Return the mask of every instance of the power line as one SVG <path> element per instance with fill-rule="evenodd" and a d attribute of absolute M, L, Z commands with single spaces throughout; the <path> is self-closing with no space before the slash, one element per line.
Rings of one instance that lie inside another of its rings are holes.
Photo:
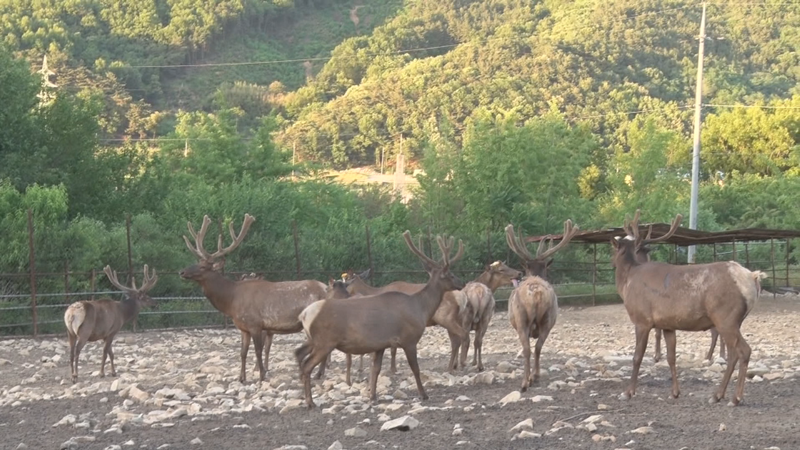
<path fill-rule="evenodd" d="M 701 106 L 708 107 L 713 107 L 736 108 L 751 108 L 774 109 L 781 109 L 796 110 L 800 110 L 800 106 L 779 106 L 757 105 L 753 105 L 731 104 L 704 104 Z"/>

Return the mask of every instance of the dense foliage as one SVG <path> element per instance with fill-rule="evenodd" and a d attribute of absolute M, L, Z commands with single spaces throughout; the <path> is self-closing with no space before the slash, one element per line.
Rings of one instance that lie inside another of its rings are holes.
<path fill-rule="evenodd" d="M 495 0 L 445 0 L 437 2 L 306 0 L 68 0 L 0 0 L 0 226 L 6 238 L 0 244 L 0 273 L 29 270 L 27 209 L 33 210 L 38 272 L 72 271 L 71 291 L 89 288 L 88 271 L 107 265 L 128 268 L 126 217 L 130 216 L 133 267 L 146 263 L 169 272 L 158 282 L 157 293 L 188 293 L 196 287 L 179 279 L 174 272 L 193 261 L 181 242 L 188 221 L 198 224 L 207 213 L 219 227 L 232 220 L 238 225 L 246 211 L 257 219 L 244 245 L 230 258 L 226 269 L 268 272 L 273 279 L 298 277 L 293 235 L 297 232 L 301 276 L 323 279 L 342 270 L 372 266 L 381 271 L 420 269 L 398 236 L 406 228 L 418 235 L 449 232 L 466 241 L 465 271 L 508 255 L 502 231 L 511 222 L 530 234 L 557 233 L 567 217 L 586 229 L 620 225 L 624 216 L 642 207 L 647 221 L 666 221 L 688 211 L 691 164 L 691 125 L 700 5 L 663 0 L 590 2 Z M 745 227 L 800 228 L 796 205 L 800 195 L 800 6 L 786 2 L 729 2 L 709 4 L 705 67 L 699 228 L 710 230 Z M 399 152 L 408 157 L 410 169 L 423 169 L 414 198 L 407 204 L 377 185 L 352 187 L 329 182 L 323 169 L 392 163 Z M 45 54 L 56 77 L 49 101 L 40 101 L 40 65 Z M 25 278 L 0 281 L 0 294 L 28 292 Z M 63 290 L 63 278 L 41 279 L 43 291 Z M 563 258 L 588 259 L 585 247 L 572 246 Z M 558 274 L 563 281 L 590 280 L 589 273 Z M 382 274 L 375 283 L 413 275 Z M 250 61 L 273 62 L 253 65 L 214 65 Z M 657 259 L 677 257 L 665 249 Z M 367 255 L 366 230 L 370 229 L 371 247 Z"/>

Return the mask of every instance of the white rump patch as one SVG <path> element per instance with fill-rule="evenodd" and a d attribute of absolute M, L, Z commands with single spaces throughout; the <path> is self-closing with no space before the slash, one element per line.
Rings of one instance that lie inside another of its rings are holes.
<path fill-rule="evenodd" d="M 309 331 L 311 325 L 316 317 L 319 313 L 323 306 L 326 300 L 321 300 L 313 303 L 308 306 L 302 311 L 298 317 L 302 324 L 305 333 L 308 338 L 312 338 Z"/>
<path fill-rule="evenodd" d="M 77 335 L 80 325 L 84 322 L 86 314 L 85 308 L 82 302 L 76 302 L 69 306 L 65 314 L 64 319 L 67 330 L 73 334 Z"/>
<path fill-rule="evenodd" d="M 746 300 L 748 313 L 752 308 L 757 300 L 760 292 L 760 279 L 768 276 L 760 271 L 753 272 L 741 266 L 739 263 L 731 261 L 728 266 L 729 272 L 740 291 Z"/>

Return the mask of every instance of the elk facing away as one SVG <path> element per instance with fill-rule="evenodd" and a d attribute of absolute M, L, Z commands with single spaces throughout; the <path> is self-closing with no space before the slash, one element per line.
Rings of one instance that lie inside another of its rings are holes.
<path fill-rule="evenodd" d="M 553 239 L 544 238 L 540 242 L 535 257 L 528 251 L 521 233 L 517 237 L 511 224 L 505 229 L 508 246 L 523 260 L 526 276 L 512 292 L 509 298 L 508 309 L 509 319 L 521 342 L 524 362 L 524 374 L 521 387 L 522 392 L 538 380 L 540 375 L 539 365 L 541 350 L 549 334 L 556 322 L 558 311 L 557 294 L 547 281 L 547 269 L 552 262 L 551 256 L 566 245 L 579 230 L 577 226 L 573 228 L 571 220 L 567 220 L 564 225 L 564 233 L 562 239 L 557 245 L 553 246 Z M 534 371 L 531 377 L 530 360 L 531 353 L 529 340 L 531 337 L 537 339 L 534 356 Z M 546 240 L 549 244 L 547 250 L 544 249 Z"/>
<path fill-rule="evenodd" d="M 195 244 L 191 244 L 190 240 L 184 236 L 187 247 L 198 259 L 198 263 L 179 271 L 182 278 L 195 281 L 202 287 L 204 294 L 215 308 L 230 318 L 242 334 L 240 382 L 244 382 L 246 378 L 245 372 L 246 358 L 251 338 L 254 344 L 261 381 L 265 380 L 270 348 L 274 334 L 292 334 L 303 330 L 298 316 L 305 307 L 314 302 L 326 298 L 326 284 L 315 280 L 276 282 L 256 279 L 249 279 L 236 281 L 227 278 L 218 271 L 222 258 L 239 246 L 255 219 L 246 213 L 240 232 L 236 235 L 232 223 L 228 224 L 232 242 L 227 248 L 222 248 L 222 234 L 218 238 L 218 251 L 212 254 L 205 250 L 203 242 L 212 219 L 205 215 L 200 231 L 195 233 L 190 221 L 187 226 Z M 262 361 L 262 349 L 264 354 Z"/>
<path fill-rule="evenodd" d="M 114 338 L 124 324 L 134 319 L 142 306 L 153 306 L 154 302 L 147 293 L 155 284 L 158 278 L 154 269 L 151 277 L 147 264 L 144 269 L 144 278 L 142 286 L 137 289 L 135 280 L 131 280 L 131 287 L 124 286 L 118 281 L 116 272 L 111 270 L 110 266 L 105 266 L 104 271 L 112 285 L 123 292 L 125 296 L 122 301 L 113 301 L 109 299 L 76 302 L 70 305 L 65 312 L 64 319 L 68 333 L 70 349 L 70 362 L 72 382 L 76 383 L 78 375 L 78 363 L 80 352 L 86 343 L 104 339 L 104 344 L 100 374 L 101 378 L 105 376 L 105 366 L 107 355 L 110 360 L 111 366 L 111 375 L 116 376 L 112 343 Z"/>
<path fill-rule="evenodd" d="M 452 260 L 449 255 L 454 241 L 451 236 L 447 245 L 442 237 L 437 239 L 443 258 L 441 263 L 432 260 L 413 244 L 407 230 L 403 235 L 410 250 L 432 269 L 429 281 L 422 290 L 411 295 L 399 292 L 386 292 L 378 295 L 344 299 L 326 300 L 312 304 L 300 314 L 309 340 L 295 351 L 304 385 L 306 403 L 310 407 L 314 406 L 311 393 L 310 373 L 314 366 L 323 361 L 334 349 L 353 354 L 373 354 L 370 382 L 370 400 L 374 402 L 377 398 L 376 386 L 385 348 L 398 347 L 403 349 L 415 378 L 419 393 L 423 400 L 428 398 L 421 381 L 417 357 L 417 345 L 425 330 L 426 326 L 435 313 L 441 302 L 445 292 L 461 288 L 463 284 L 450 272 L 450 267 L 463 256 L 463 244 L 459 240 L 459 248 Z"/>
<path fill-rule="evenodd" d="M 766 276 L 760 271 L 753 272 L 734 262 L 725 262 L 680 266 L 656 262 L 639 262 L 635 254 L 648 244 L 666 240 L 677 231 L 683 216 L 677 215 L 667 233 L 657 238 L 651 238 L 652 230 L 643 238 L 639 232 L 639 213 L 638 209 L 633 220 L 624 224 L 626 238 L 610 240 L 615 251 L 612 262 L 616 270 L 615 279 L 618 292 L 635 327 L 636 341 L 630 387 L 622 394 L 622 398 L 630 398 L 635 394 L 639 369 L 646 349 L 649 332 L 653 327 L 663 330 L 672 378 L 672 395 L 675 399 L 680 395 L 676 366 L 676 331 L 704 331 L 715 327 L 728 348 L 728 365 L 718 390 L 711 398 L 711 402 L 716 402 L 723 398 L 735 367 L 740 364 L 735 397 L 730 401 L 734 406 L 742 402 L 747 369 L 751 352 L 740 331 L 741 324 L 757 301 L 760 289 L 760 279 Z"/>
<path fill-rule="evenodd" d="M 461 291 L 452 291 L 445 295 L 456 297 L 462 297 L 468 307 L 462 316 L 462 327 L 468 336 L 461 343 L 460 363 L 462 368 L 466 368 L 466 362 L 469 346 L 469 331 L 475 331 L 474 351 L 472 365 L 476 365 L 478 371 L 483 371 L 484 367 L 482 363 L 482 342 L 495 310 L 495 299 L 493 294 L 499 287 L 510 284 L 517 285 L 522 273 L 509 267 L 499 260 L 491 264 L 485 270 L 475 281 L 467 283 Z"/>
<path fill-rule="evenodd" d="M 446 293 L 435 314 L 429 320 L 427 326 L 439 325 L 446 329 L 451 343 L 451 356 L 448 366 L 448 371 L 453 372 L 457 366 L 458 350 L 462 342 L 469 338 L 468 330 L 462 326 L 463 317 L 466 311 L 467 305 L 467 297 L 454 295 L 456 291 Z M 418 292 L 424 288 L 427 284 L 411 283 L 404 281 L 396 281 L 378 288 L 367 285 L 362 279 L 369 275 L 369 270 L 361 275 L 355 275 L 348 271 L 348 291 L 353 294 L 368 295 L 375 295 L 387 292 L 400 292 L 410 295 Z M 391 355 L 391 372 L 396 373 L 396 346 L 390 349 Z M 430 266 L 427 262 L 423 261 L 424 268 L 430 275 L 436 266 Z M 416 248 L 423 248 L 421 240 Z"/>

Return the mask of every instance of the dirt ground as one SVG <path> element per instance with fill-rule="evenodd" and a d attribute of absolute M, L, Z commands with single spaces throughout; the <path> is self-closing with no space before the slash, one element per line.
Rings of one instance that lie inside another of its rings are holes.
<path fill-rule="evenodd" d="M 411 431 L 380 431 L 381 412 L 396 418 L 419 406 L 413 380 L 401 352 L 398 356 L 399 372 L 382 391 L 383 399 L 362 411 L 322 411 L 332 403 L 313 409 L 272 407 L 243 411 L 234 407 L 220 413 L 214 404 L 235 404 L 245 396 L 236 394 L 211 396 L 203 414 L 186 415 L 148 425 L 131 420 L 118 431 L 112 429 L 124 399 L 116 392 L 89 393 L 64 381 L 68 376 L 68 357 L 54 358 L 54 349 L 63 348 L 66 357 L 66 339 L 20 339 L 0 341 L 0 449 L 54 449 L 76 436 L 89 436 L 94 439 L 68 447 L 84 449 L 134 448 L 153 449 L 237 448 L 242 450 L 302 446 L 309 449 L 327 449 L 338 440 L 343 448 L 438 449 L 450 448 L 645 449 L 800 449 L 800 324 L 800 298 L 764 296 L 742 328 L 753 350 L 744 403 L 738 407 L 707 403 L 721 377 L 719 363 L 712 366 L 702 361 L 709 342 L 708 333 L 678 333 L 678 345 L 681 398 L 670 399 L 669 367 L 648 357 L 643 364 L 638 393 L 631 401 L 618 399 L 629 378 L 634 339 L 632 327 L 622 305 L 563 309 L 542 354 L 543 379 L 539 385 L 522 394 L 522 400 L 502 405 L 498 401 L 519 388 L 521 360 L 514 358 L 520 347 L 504 313 L 497 313 L 484 343 L 484 364 L 495 379 L 489 384 L 476 383 L 474 367 L 449 378 L 444 372 L 449 350 L 443 329 L 428 329 L 420 344 L 420 361 L 430 400 L 421 404 L 429 409 L 412 414 L 421 424 Z M 237 330 L 199 330 L 191 331 L 127 334 L 119 337 L 114 346 L 121 381 L 136 382 L 141 389 L 152 394 L 163 387 L 183 386 L 177 381 L 195 377 L 200 385 L 213 378 L 225 389 L 234 387 L 239 368 Z M 297 397 L 299 388 L 291 352 L 300 342 L 300 335 L 276 337 L 267 384 L 288 398 Z M 87 345 L 81 365 L 81 386 L 114 379 L 101 379 L 91 373 L 99 368 L 100 345 Z M 531 431 L 542 436 L 516 440 L 510 429 L 528 417 L 534 422 Z M 130 402 L 125 408 L 144 417 L 165 405 Z M 227 369 L 216 378 L 202 370 L 213 359 Z M 327 378 L 340 379 L 343 359 L 338 353 Z M 341 405 L 360 405 L 365 399 L 355 391 L 342 400 Z M 53 426 L 68 414 L 77 416 L 76 424 Z M 365 436 L 345 436 L 345 430 L 358 427 Z M 248 359 L 248 377 L 253 378 L 253 354 Z M 315 400 L 322 394 L 322 384 L 314 387 Z M 388 351 L 382 375 L 388 375 Z M 190 391 L 195 402 L 204 396 Z M 391 404 L 399 404 L 396 410 L 383 410 Z M 652 334 L 647 356 L 653 354 Z"/>

